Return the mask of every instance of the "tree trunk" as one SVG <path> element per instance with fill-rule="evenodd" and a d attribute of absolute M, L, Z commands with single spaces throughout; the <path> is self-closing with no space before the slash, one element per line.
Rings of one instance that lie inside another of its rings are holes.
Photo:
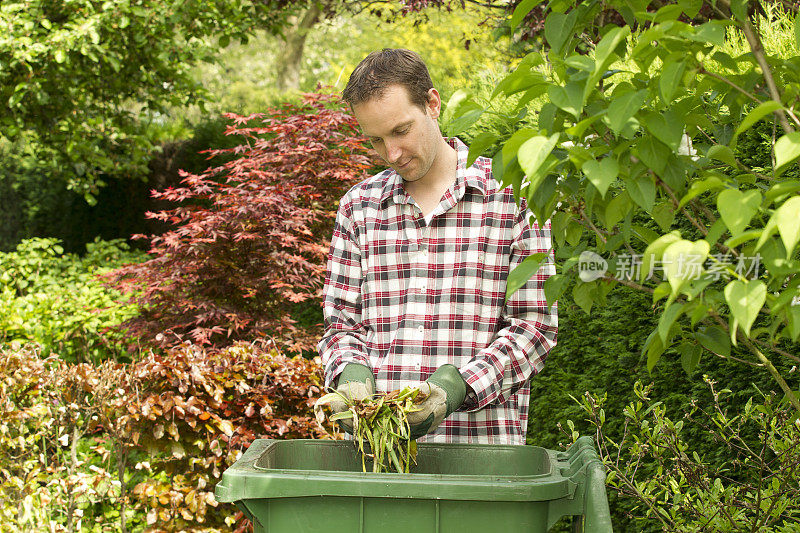
<path fill-rule="evenodd" d="M 300 70 L 304 47 L 308 33 L 321 18 L 322 11 L 318 4 L 314 3 L 301 15 L 297 16 L 291 27 L 285 34 L 285 47 L 282 53 L 278 55 L 277 62 L 276 83 L 278 90 L 299 89 L 300 79 Z"/>

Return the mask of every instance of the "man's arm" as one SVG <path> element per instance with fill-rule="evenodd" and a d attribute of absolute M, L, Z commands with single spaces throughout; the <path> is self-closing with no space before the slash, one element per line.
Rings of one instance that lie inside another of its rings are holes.
<path fill-rule="evenodd" d="M 324 366 L 325 386 L 331 387 L 347 363 L 357 363 L 370 368 L 366 343 L 366 331 L 362 322 L 362 310 L 361 287 L 362 280 L 361 257 L 350 209 L 350 204 L 345 196 L 338 210 L 332 238 L 323 293 L 324 333 L 318 345 L 318 349 Z"/>
<path fill-rule="evenodd" d="M 545 280 L 556 272 L 553 259 L 550 255 L 547 262 L 542 264 L 536 274 L 506 301 L 501 319 L 505 326 L 497 334 L 489 346 L 480 351 L 468 364 L 459 369 L 468 386 L 466 399 L 460 410 L 473 412 L 490 404 L 502 404 L 532 376 L 540 371 L 549 350 L 556 344 L 557 328 L 557 308 L 556 303 L 548 310 L 543 287 Z M 551 245 L 549 222 L 544 228 L 531 227 L 528 221 L 529 212 L 522 203 L 515 226 L 509 266 L 509 273 L 529 255 L 541 252 L 549 253 Z"/>

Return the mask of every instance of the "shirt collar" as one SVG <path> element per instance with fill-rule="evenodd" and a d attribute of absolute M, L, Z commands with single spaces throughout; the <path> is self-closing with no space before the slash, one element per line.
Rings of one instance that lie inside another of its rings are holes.
<path fill-rule="evenodd" d="M 470 187 L 485 196 L 487 186 L 484 174 L 474 163 L 468 168 L 466 167 L 469 149 L 467 145 L 456 137 L 445 138 L 447 143 L 457 151 L 457 174 L 455 186 L 456 199 L 462 198 L 466 187 Z M 380 199 L 381 203 L 390 198 L 394 199 L 396 203 L 409 203 L 409 197 L 402 185 L 402 178 L 394 169 L 386 169 L 387 176 Z"/>

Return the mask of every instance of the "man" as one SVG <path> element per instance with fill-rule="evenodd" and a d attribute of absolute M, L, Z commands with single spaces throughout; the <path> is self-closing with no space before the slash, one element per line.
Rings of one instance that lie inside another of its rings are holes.
<path fill-rule="evenodd" d="M 547 352 L 556 344 L 556 305 L 548 311 L 543 289 L 544 280 L 555 271 L 551 261 L 542 266 L 536 276 L 506 301 L 506 280 L 509 272 L 530 254 L 550 251 L 550 230 L 532 225 L 530 211 L 517 206 L 510 187 L 501 190 L 491 174 L 491 161 L 481 157 L 467 169 L 467 147 L 459 139 L 444 139 L 438 126 L 442 101 L 421 58 L 412 51 L 385 49 L 368 55 L 353 72 L 342 95 L 373 147 L 390 168 L 354 186 L 340 201 L 329 257 L 323 300 L 325 332 L 318 346 L 325 368 L 325 383 L 355 399 L 412 385 L 431 394 L 409 418 L 413 438 L 430 442 L 524 444 L 530 392 L 529 378 L 542 368 Z M 331 408 L 343 411 L 344 402 Z"/>

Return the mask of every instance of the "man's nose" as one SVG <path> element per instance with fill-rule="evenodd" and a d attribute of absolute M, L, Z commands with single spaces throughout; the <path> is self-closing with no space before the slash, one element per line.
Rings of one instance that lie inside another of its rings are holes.
<path fill-rule="evenodd" d="M 387 140 L 385 144 L 386 150 L 386 157 L 387 161 L 391 164 L 397 163 L 400 159 L 402 151 L 398 143 L 393 142 Z"/>

